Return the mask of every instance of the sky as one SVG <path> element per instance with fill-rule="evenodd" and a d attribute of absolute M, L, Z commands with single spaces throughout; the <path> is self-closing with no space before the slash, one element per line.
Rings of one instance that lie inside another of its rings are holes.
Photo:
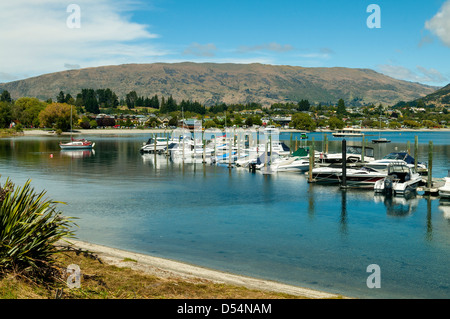
<path fill-rule="evenodd" d="M 395 78 L 440 87 L 450 84 L 450 0 L 326 0 L 280 0 L 276 1 L 260 0 L 111 0 L 0 0 L 0 83 L 13 81 L 43 74 L 73 69 L 119 64 L 167 62 L 257 63 L 309 67 L 335 67 L 368 68 Z"/>

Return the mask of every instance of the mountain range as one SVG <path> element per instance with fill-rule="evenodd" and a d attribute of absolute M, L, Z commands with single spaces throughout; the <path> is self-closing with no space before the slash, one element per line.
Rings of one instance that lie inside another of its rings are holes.
<path fill-rule="evenodd" d="M 179 63 L 126 64 L 113 66 L 105 66 L 71 70 L 46 74 L 26 79 L 0 84 L 0 91 L 8 90 L 14 100 L 20 97 L 36 97 L 42 100 L 53 99 L 62 91 L 75 97 L 83 88 L 102 89 L 109 88 L 122 98 L 131 91 L 136 91 L 139 96 L 172 96 L 176 101 L 187 100 L 197 101 L 207 106 L 224 102 L 228 104 L 239 103 L 245 104 L 255 102 L 266 106 L 279 102 L 297 102 L 305 98 L 312 103 L 329 103 L 336 104 L 342 97 L 348 106 L 375 103 L 392 105 L 400 101 L 409 101 L 422 98 L 436 91 L 436 87 L 395 79 L 369 69 L 359 69 L 339 67 L 326 68 L 314 67 L 310 68 L 283 65 L 215 63 L 200 63 L 185 62 Z"/>
<path fill-rule="evenodd" d="M 431 106 L 432 105 L 440 107 L 443 106 L 450 106 L 450 84 L 449 84 L 442 88 L 441 88 L 434 92 L 422 98 L 416 100 L 415 102 L 417 103 L 421 102 L 425 105 Z"/>

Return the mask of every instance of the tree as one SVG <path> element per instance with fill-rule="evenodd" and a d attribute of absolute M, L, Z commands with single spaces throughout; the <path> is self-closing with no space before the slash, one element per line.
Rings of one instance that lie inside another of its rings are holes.
<path fill-rule="evenodd" d="M 316 127 L 316 123 L 315 122 L 311 117 L 311 116 L 305 113 L 295 113 L 292 117 L 292 119 L 289 125 L 289 126 L 300 130 L 315 131 Z"/>
<path fill-rule="evenodd" d="M 81 99 L 85 107 L 86 112 L 95 114 L 99 114 L 100 113 L 99 108 L 99 106 L 96 93 L 94 89 L 82 89 L 81 94 Z"/>
<path fill-rule="evenodd" d="M 6 90 L 4 90 L 1 95 L 0 97 L 0 101 L 2 102 L 6 102 L 11 103 L 12 101 L 10 93 Z"/>
<path fill-rule="evenodd" d="M 341 117 L 346 114 L 346 108 L 345 103 L 343 99 L 339 99 L 336 113 L 339 117 Z"/>
<path fill-rule="evenodd" d="M 17 121 L 23 125 L 28 127 L 32 126 L 37 127 L 39 126 L 39 113 L 44 110 L 47 105 L 46 103 L 39 101 L 37 98 L 23 97 L 15 101 L 12 107 L 12 113 L 13 119 Z"/>
<path fill-rule="evenodd" d="M 332 117 L 328 120 L 328 124 L 329 128 L 333 130 L 337 128 L 338 129 L 342 129 L 345 125 L 345 123 L 340 119 L 336 117 Z"/>
<path fill-rule="evenodd" d="M 241 126 L 243 122 L 243 121 L 239 114 L 236 114 L 234 117 L 234 119 L 233 124 L 237 126 Z"/>
<path fill-rule="evenodd" d="M 54 103 L 47 105 L 47 107 L 39 113 L 39 118 L 41 127 L 51 127 L 55 129 L 59 129 L 63 131 L 69 131 L 71 124 L 70 122 L 71 118 L 71 111 L 73 112 L 72 117 L 74 122 L 77 118 L 76 111 L 72 110 L 71 106 L 65 103 Z"/>
<path fill-rule="evenodd" d="M 132 91 L 127 94 L 126 95 L 125 102 L 128 108 L 131 109 L 135 107 L 137 102 L 138 98 L 136 91 Z"/>
<path fill-rule="evenodd" d="M 57 97 L 57 103 L 64 103 L 66 102 L 65 95 L 63 91 L 60 91 Z"/>
<path fill-rule="evenodd" d="M 303 100 L 303 99 L 299 102 L 298 103 L 298 110 L 301 111 L 309 111 L 310 109 L 310 104 L 308 100 Z"/>
<path fill-rule="evenodd" d="M 401 127 L 401 124 L 399 122 L 395 121 L 391 121 L 390 123 L 389 121 L 389 128 L 393 129 L 397 129 Z"/>
<path fill-rule="evenodd" d="M 204 128 L 207 129 L 213 127 L 217 127 L 217 125 L 215 121 L 211 120 L 207 120 L 204 124 Z"/>
<path fill-rule="evenodd" d="M 0 103 L 0 128 L 8 128 L 12 120 L 12 112 L 10 103 L 5 102 L 7 101 L 3 101 L 1 102 Z"/>

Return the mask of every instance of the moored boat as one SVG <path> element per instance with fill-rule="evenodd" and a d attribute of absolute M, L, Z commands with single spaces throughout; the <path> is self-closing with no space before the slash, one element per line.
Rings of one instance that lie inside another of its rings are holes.
<path fill-rule="evenodd" d="M 443 186 L 438 189 L 439 193 L 439 195 L 441 198 L 450 199 L 450 171 L 449 169 L 447 177 L 444 177 L 444 182 L 445 182 L 444 186 Z"/>
<path fill-rule="evenodd" d="M 91 141 L 89 141 L 85 139 L 75 139 L 71 138 L 71 141 L 67 143 L 64 143 L 60 142 L 60 148 L 63 150 L 74 149 L 72 150 L 81 149 L 92 149 L 95 145 L 96 144 Z"/>
<path fill-rule="evenodd" d="M 388 195 L 399 195 L 401 196 L 407 193 L 415 191 L 419 185 L 422 181 L 421 175 L 416 172 L 413 167 L 408 166 L 405 162 L 401 161 L 397 161 L 389 164 L 386 177 L 382 179 L 377 181 L 374 186 L 374 191 Z"/>

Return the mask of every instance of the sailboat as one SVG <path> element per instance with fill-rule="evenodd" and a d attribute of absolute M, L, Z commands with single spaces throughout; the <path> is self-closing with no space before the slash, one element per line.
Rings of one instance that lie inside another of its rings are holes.
<path fill-rule="evenodd" d="M 392 141 L 385 139 L 387 138 L 381 138 L 381 110 L 380 113 L 380 128 L 379 137 L 378 139 L 374 139 L 373 138 L 372 143 L 376 144 L 374 143 L 389 143 Z"/>
<path fill-rule="evenodd" d="M 70 120 L 71 128 L 71 141 L 66 143 L 64 143 L 60 142 L 60 148 L 63 150 L 71 149 L 72 150 L 81 149 L 79 150 L 92 149 L 95 145 L 96 144 L 92 142 L 85 139 L 74 139 L 72 135 L 73 134 L 72 123 L 72 105 L 71 107 L 71 122 Z"/>

